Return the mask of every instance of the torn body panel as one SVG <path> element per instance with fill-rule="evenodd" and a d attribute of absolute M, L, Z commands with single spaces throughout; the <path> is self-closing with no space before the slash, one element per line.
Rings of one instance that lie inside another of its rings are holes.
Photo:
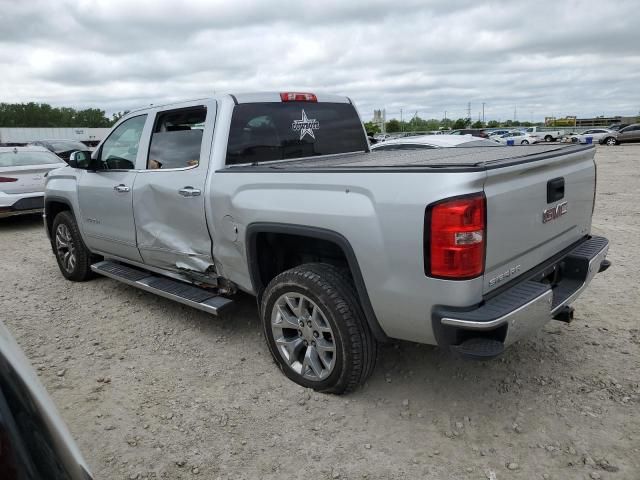
<path fill-rule="evenodd" d="M 186 186 L 200 190 L 204 189 L 205 172 L 196 167 L 186 170 L 139 172 L 134 187 L 134 211 L 138 248 L 145 263 L 176 271 L 191 270 L 204 273 L 214 264 L 211 255 L 211 240 L 207 227 L 204 205 L 204 195 L 184 197 L 178 191 Z"/>

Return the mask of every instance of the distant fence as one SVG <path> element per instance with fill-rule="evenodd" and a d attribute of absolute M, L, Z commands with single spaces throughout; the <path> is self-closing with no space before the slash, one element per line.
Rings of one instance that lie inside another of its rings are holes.
<path fill-rule="evenodd" d="M 108 128 L 91 128 L 85 127 L 71 128 L 20 128 L 0 127 L 0 144 L 24 144 L 35 141 L 42 140 L 73 140 L 82 142 L 88 144 L 97 144 L 105 138 L 110 129 Z"/>

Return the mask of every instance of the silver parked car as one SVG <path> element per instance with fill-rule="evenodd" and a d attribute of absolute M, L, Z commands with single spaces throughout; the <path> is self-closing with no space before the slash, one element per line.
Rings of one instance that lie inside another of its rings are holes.
<path fill-rule="evenodd" d="M 419 136 L 406 137 L 386 141 L 382 144 L 376 144 L 371 146 L 371 151 L 398 150 L 414 150 L 436 148 L 461 147 L 475 147 L 484 146 L 495 147 L 499 145 L 489 140 L 469 135 L 421 135 Z"/>
<path fill-rule="evenodd" d="M 16 215 L 42 212 L 43 207 L 44 187 L 44 177 L 50 171 L 65 166 L 65 162 L 53 153 L 42 147 L 0 147 L 0 218 Z"/>
<path fill-rule="evenodd" d="M 587 144 L 587 137 L 592 137 L 592 143 L 596 144 L 602 139 L 608 135 L 610 135 L 613 131 L 607 128 L 593 128 L 585 131 L 579 134 L 572 135 L 571 138 L 572 143 L 578 143 Z"/>

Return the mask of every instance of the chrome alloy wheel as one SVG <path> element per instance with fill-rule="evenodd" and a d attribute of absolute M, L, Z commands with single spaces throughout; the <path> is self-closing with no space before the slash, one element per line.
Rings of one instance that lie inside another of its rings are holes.
<path fill-rule="evenodd" d="M 336 357 L 336 346 L 333 333 L 329 323 L 321 310 L 311 299 L 300 293 L 291 292 L 281 295 L 275 303 L 271 315 L 271 325 L 272 333 L 278 352 L 290 368 L 308 380 L 317 381 L 323 380 L 330 375 L 335 365 Z"/>
<path fill-rule="evenodd" d="M 63 267 L 68 273 L 72 273 L 74 271 L 76 264 L 76 253 L 69 227 L 66 224 L 62 223 L 57 226 L 55 238 L 56 253 Z"/>

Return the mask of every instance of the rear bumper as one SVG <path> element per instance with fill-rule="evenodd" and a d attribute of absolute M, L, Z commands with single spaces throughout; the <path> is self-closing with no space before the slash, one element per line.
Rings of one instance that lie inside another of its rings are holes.
<path fill-rule="evenodd" d="M 13 195 L 3 195 L 0 199 L 0 218 L 23 214 L 38 213 L 43 211 L 44 203 L 44 197 L 42 193 L 31 194 Z"/>
<path fill-rule="evenodd" d="M 546 265 L 501 293 L 488 299 L 480 305 L 469 309 L 463 309 L 441 306 L 434 310 L 434 328 L 439 344 L 455 347 L 472 338 L 485 338 L 500 342 L 506 346 L 537 331 L 551 319 L 557 316 L 583 292 L 598 272 L 605 270 L 611 265 L 606 259 L 610 242 L 604 237 L 590 237 L 550 265 Z M 542 280 L 548 279 L 550 275 L 557 275 L 561 279 L 551 284 Z"/>

